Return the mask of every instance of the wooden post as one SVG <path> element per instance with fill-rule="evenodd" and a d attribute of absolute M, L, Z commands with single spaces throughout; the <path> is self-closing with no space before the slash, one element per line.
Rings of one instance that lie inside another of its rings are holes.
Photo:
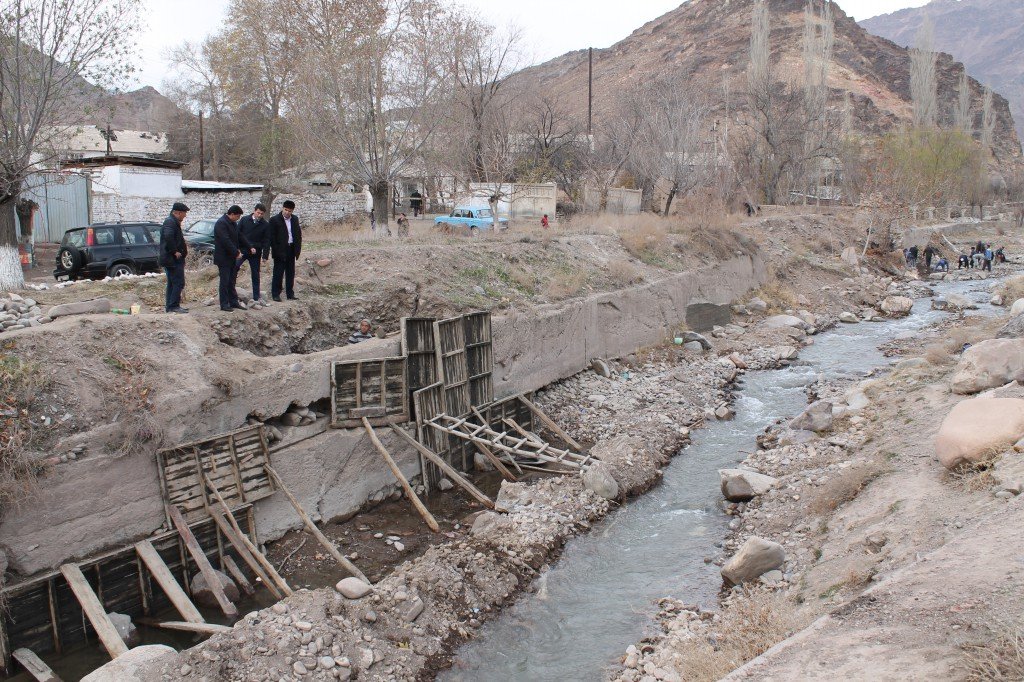
<path fill-rule="evenodd" d="M 127 652 L 128 648 L 121 638 L 102 605 L 77 564 L 63 564 L 60 569 L 69 586 L 79 602 L 82 609 L 111 658 L 115 658 Z"/>
<path fill-rule="evenodd" d="M 399 468 L 378 438 L 368 420 L 364 417 L 362 421 L 371 441 L 400 483 L 413 506 L 433 532 L 439 532 L 440 528 L 435 519 L 418 498 L 409 483 L 401 472 Z"/>
<path fill-rule="evenodd" d="M 228 626 L 210 623 L 198 623 L 175 621 L 162 621 L 152 618 L 139 618 L 138 622 L 144 625 L 172 630 L 190 632 L 206 635 L 211 635 L 228 632 L 232 632 L 232 627 Z"/>
<path fill-rule="evenodd" d="M 227 598 L 222 585 L 214 569 L 181 513 L 174 504 L 168 504 L 168 511 L 172 521 L 199 570 L 204 577 L 209 588 L 215 597 L 221 609 L 226 616 L 236 618 L 239 614 L 234 604 Z"/>
<path fill-rule="evenodd" d="M 516 482 L 518 479 L 501 461 L 488 447 L 476 441 L 472 441 L 479 451 L 484 455 L 506 480 Z M 488 424 L 487 420 L 479 411 L 476 407 L 471 407 L 472 411 L 485 428 Z M 512 459 L 512 464 L 522 473 L 516 462 Z"/>
<path fill-rule="evenodd" d="M 552 420 L 537 406 L 523 395 L 519 395 L 518 398 L 531 412 L 540 419 L 543 424 L 556 434 L 563 439 L 563 441 L 578 452 L 582 451 L 583 447 Z"/>
<path fill-rule="evenodd" d="M 218 526 L 247 563 L 264 582 L 275 596 L 280 599 L 284 596 L 291 596 L 292 591 L 270 562 L 266 558 L 241 530 L 230 509 L 216 485 L 204 474 L 204 483 L 213 492 L 214 496 L 227 518 L 227 522 L 211 509 L 211 514 Z"/>
<path fill-rule="evenodd" d="M 136 552 L 145 564 L 153 577 L 172 603 L 181 616 L 188 622 L 199 623 L 206 622 L 198 610 L 175 579 L 173 575 L 152 544 L 149 540 L 145 540 L 135 545 Z"/>
<path fill-rule="evenodd" d="M 341 554 L 335 546 L 316 526 L 296 499 L 286 487 L 276 472 L 270 465 L 266 463 L 265 468 L 268 474 L 278 487 L 280 491 L 284 493 L 306 526 L 310 531 L 339 564 L 352 575 L 370 584 L 368 578 L 349 560 Z"/>
<path fill-rule="evenodd" d="M 26 648 L 20 648 L 13 651 L 13 656 L 37 682 L 61 682 L 60 678 L 32 651 Z"/>
<path fill-rule="evenodd" d="M 255 589 L 244 574 L 239 568 L 231 556 L 225 553 L 223 556 L 223 560 L 225 568 L 238 585 L 247 595 L 251 595 L 255 593 Z"/>
<path fill-rule="evenodd" d="M 473 497 L 490 509 L 494 508 L 493 501 L 462 476 L 438 455 L 414 439 L 388 418 L 388 423 L 392 430 L 413 447 L 423 456 L 436 465 L 457 484 Z"/>

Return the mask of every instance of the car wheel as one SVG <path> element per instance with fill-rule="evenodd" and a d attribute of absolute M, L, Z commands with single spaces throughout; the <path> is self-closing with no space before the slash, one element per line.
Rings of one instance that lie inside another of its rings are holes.
<path fill-rule="evenodd" d="M 481 232 L 480 228 L 474 226 L 470 228 L 469 233 L 471 238 L 476 238 L 480 236 Z"/>
<path fill-rule="evenodd" d="M 124 263 L 119 263 L 110 267 L 108 274 L 110 277 L 115 278 L 127 275 L 132 275 L 136 274 L 134 269 L 130 264 Z"/>
<path fill-rule="evenodd" d="M 83 263 L 83 255 L 80 250 L 72 246 L 65 246 L 60 249 L 58 256 L 58 260 L 62 269 L 69 273 L 75 272 L 81 268 Z"/>
<path fill-rule="evenodd" d="M 198 261 L 200 269 L 211 266 L 215 263 L 214 262 L 212 254 L 208 253 L 203 253 L 205 254 L 200 255 Z"/>

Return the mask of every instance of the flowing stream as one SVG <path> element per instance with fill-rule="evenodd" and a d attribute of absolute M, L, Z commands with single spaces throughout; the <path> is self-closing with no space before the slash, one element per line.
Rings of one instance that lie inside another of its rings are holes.
<path fill-rule="evenodd" d="M 820 375 L 830 378 L 860 377 L 890 362 L 877 347 L 888 341 L 942 322 L 949 314 L 930 310 L 930 299 L 918 299 L 910 316 L 897 321 L 843 325 L 814 337 L 814 343 L 802 350 L 798 363 L 785 369 L 748 372 L 736 402 L 737 418 L 694 431 L 692 444 L 666 467 L 661 485 L 605 517 L 589 534 L 569 541 L 559 561 L 540 578 L 537 592 L 520 600 L 483 626 L 477 638 L 460 649 L 452 668 L 437 677 L 445 681 L 521 680 L 530 682 L 605 679 L 604 671 L 651 627 L 657 611 L 654 600 L 668 596 L 705 606 L 714 606 L 721 583 L 718 566 L 704 563 L 704 558 L 719 555 L 730 517 L 721 512 L 718 469 L 735 466 L 756 446 L 755 437 L 778 418 L 796 416 L 807 404 L 806 387 Z M 935 288 L 941 294 L 960 293 L 979 303 L 972 315 L 993 315 L 1002 310 L 988 305 L 988 281 L 940 283 Z"/>

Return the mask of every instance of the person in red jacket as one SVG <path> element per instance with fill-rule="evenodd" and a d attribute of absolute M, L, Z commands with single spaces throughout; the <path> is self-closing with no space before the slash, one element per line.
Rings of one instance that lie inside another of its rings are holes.
<path fill-rule="evenodd" d="M 546 230 L 547 229 L 549 228 L 549 219 L 547 214 L 544 214 L 542 218 L 541 223 L 542 228 Z"/>

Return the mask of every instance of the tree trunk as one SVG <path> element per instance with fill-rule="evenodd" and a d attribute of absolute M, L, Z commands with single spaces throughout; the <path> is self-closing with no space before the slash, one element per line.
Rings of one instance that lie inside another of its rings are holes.
<path fill-rule="evenodd" d="M 668 194 L 663 215 L 667 216 L 669 215 L 674 198 L 678 190 L 678 183 L 673 184 Z"/>
<path fill-rule="evenodd" d="M 499 202 L 499 198 L 496 194 L 489 197 L 488 202 L 491 211 L 492 219 L 493 232 L 496 233 L 499 227 L 498 208 Z"/>
<path fill-rule="evenodd" d="M 387 226 L 389 219 L 390 187 L 389 183 L 385 181 L 380 181 L 370 185 L 370 189 L 373 200 L 373 212 L 378 226 Z"/>
<path fill-rule="evenodd" d="M 19 257 L 15 210 L 16 200 L 15 195 L 6 197 L 0 201 L 0 291 L 8 291 L 24 287 L 24 274 Z"/>

